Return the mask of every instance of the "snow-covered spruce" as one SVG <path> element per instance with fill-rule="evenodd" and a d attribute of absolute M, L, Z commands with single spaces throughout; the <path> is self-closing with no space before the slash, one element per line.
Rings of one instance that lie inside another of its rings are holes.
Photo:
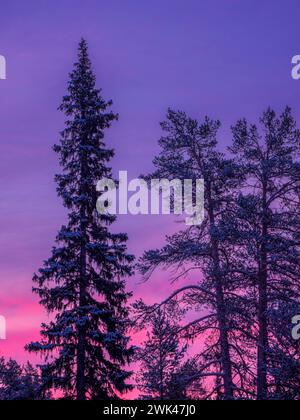
<path fill-rule="evenodd" d="M 115 220 L 114 216 L 96 214 L 96 182 L 103 177 L 112 177 L 108 163 L 115 153 L 106 147 L 103 139 L 105 130 L 117 116 L 108 110 L 111 103 L 104 100 L 95 85 L 95 77 L 92 72 L 86 43 L 83 39 L 80 43 L 78 61 L 75 65 L 68 84 L 68 94 L 64 97 L 60 110 L 66 114 L 67 120 L 59 143 L 53 147 L 58 156 L 63 173 L 56 175 L 57 191 L 68 211 L 68 223 L 60 229 L 56 239 L 57 245 L 52 251 L 52 255 L 34 277 L 34 292 L 40 296 L 40 302 L 52 316 L 52 321 L 42 326 L 42 340 L 38 343 L 31 343 L 26 347 L 31 351 L 44 353 L 43 377 L 47 379 L 48 388 L 60 389 L 65 398 L 78 399 L 112 399 L 129 390 L 130 386 L 126 383 L 131 374 L 126 369 L 126 365 L 131 359 L 133 351 L 126 333 L 128 323 L 126 303 L 129 295 L 125 290 L 125 278 L 132 274 L 133 256 L 126 254 L 126 234 L 115 234 L 110 232 L 109 227 Z"/>
<path fill-rule="evenodd" d="M 51 398 L 51 394 L 49 391 L 45 391 L 43 384 L 43 378 L 38 370 L 33 367 L 29 362 L 23 366 L 19 365 L 15 360 L 11 359 L 7 361 L 2 357 L 0 359 L 0 400 L 46 400 Z"/>

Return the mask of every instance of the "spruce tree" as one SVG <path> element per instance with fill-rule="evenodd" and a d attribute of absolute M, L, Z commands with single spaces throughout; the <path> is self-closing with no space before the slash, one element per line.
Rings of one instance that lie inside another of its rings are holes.
<path fill-rule="evenodd" d="M 44 392 L 43 381 L 37 369 L 32 366 L 29 362 L 23 366 L 19 365 L 15 360 L 11 359 L 7 361 L 2 357 L 0 359 L 0 400 L 39 400 L 50 399 L 51 395 L 49 392 Z"/>
<path fill-rule="evenodd" d="M 68 223 L 60 229 L 51 256 L 33 279 L 36 285 L 33 290 L 39 295 L 41 303 L 51 315 L 51 322 L 42 325 L 42 341 L 28 345 L 28 350 L 41 353 L 45 355 L 45 363 L 42 367 L 44 377 L 47 381 L 48 388 L 61 389 L 64 398 L 83 400 L 88 399 L 114 399 L 131 389 L 126 380 L 132 375 L 124 368 L 134 354 L 126 334 L 128 323 L 128 311 L 126 305 L 129 295 L 125 290 L 125 277 L 132 274 L 133 257 L 126 252 L 127 234 L 113 234 L 108 227 L 116 220 L 114 215 L 99 215 L 96 211 L 96 183 L 103 178 L 111 178 L 111 168 L 107 165 L 115 153 L 104 144 L 104 132 L 118 116 L 108 110 L 112 103 L 103 99 L 101 92 L 95 86 L 95 77 L 92 71 L 86 41 L 81 39 L 78 55 L 78 61 L 70 75 L 67 94 L 64 98 L 59 109 L 64 112 L 67 118 L 59 143 L 53 147 L 59 157 L 62 173 L 56 176 L 58 194 L 63 200 L 64 205 L 68 210 Z"/>

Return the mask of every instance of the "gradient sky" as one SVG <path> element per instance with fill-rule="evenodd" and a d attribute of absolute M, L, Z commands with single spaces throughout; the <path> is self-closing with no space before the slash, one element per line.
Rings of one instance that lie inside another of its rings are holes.
<path fill-rule="evenodd" d="M 230 126 L 239 118 L 245 116 L 255 122 L 263 109 L 270 105 L 280 112 L 287 103 L 293 108 L 298 121 L 300 117 L 300 83 L 291 79 L 291 57 L 300 53 L 300 0 L 152 0 L 147 2 L 140 0 L 88 0 L 84 1 L 70 0 L 11 0 L 0 5 L 0 53 L 7 59 L 7 80 L 0 82 L 0 311 L 7 319 L 7 341 L 0 341 L 0 353 L 24 360 L 28 357 L 23 348 L 25 343 L 38 337 L 39 325 L 46 316 L 31 293 L 33 273 L 49 255 L 56 232 L 65 219 L 65 211 L 56 195 L 53 177 L 58 168 L 55 154 L 50 149 L 56 141 L 65 119 L 56 109 L 66 91 L 67 76 L 76 57 L 77 44 L 82 35 L 89 43 L 91 56 L 99 87 L 103 88 L 103 96 L 114 101 L 113 109 L 120 114 L 120 119 L 107 134 L 106 141 L 116 149 L 116 157 L 113 162 L 114 170 L 128 170 L 131 178 L 150 171 L 160 133 L 159 121 L 163 120 L 168 106 L 183 110 L 195 117 L 202 118 L 205 114 L 221 120 L 220 144 L 223 149 L 230 141 Z M 163 244 L 165 235 L 179 228 L 170 217 L 133 217 L 121 216 L 117 227 L 128 232 L 130 251 L 140 256 L 144 250 Z M 128 282 L 128 288 L 135 291 L 135 297 L 144 297 L 147 302 L 155 302 L 168 295 L 174 286 L 169 285 L 167 273 L 157 273 L 149 283 L 140 285 L 138 276 Z"/>

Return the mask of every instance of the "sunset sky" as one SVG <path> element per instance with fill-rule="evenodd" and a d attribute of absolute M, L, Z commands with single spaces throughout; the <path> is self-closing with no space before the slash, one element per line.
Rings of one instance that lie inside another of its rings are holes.
<path fill-rule="evenodd" d="M 230 143 L 230 126 L 242 116 L 254 122 L 269 104 L 279 112 L 289 104 L 300 121 L 300 83 L 291 78 L 291 58 L 300 52 L 299 0 L 225 0 L 152 0 L 147 2 L 138 0 L 97 0 L 23 1 L 11 0 L 0 5 L 0 54 L 5 56 L 7 61 L 7 80 L 0 80 L 0 292 L 0 314 L 7 318 L 7 341 L 0 341 L 0 353 L 23 361 L 29 358 L 23 348 L 26 343 L 38 337 L 40 323 L 47 318 L 32 291 L 32 275 L 49 255 L 57 231 L 66 219 L 62 203 L 57 197 L 53 177 L 58 170 L 57 159 L 51 148 L 63 126 L 64 116 L 56 110 L 66 90 L 67 79 L 76 57 L 77 44 L 82 36 L 88 41 L 97 83 L 103 90 L 103 96 L 114 101 L 113 110 L 119 113 L 120 118 L 107 133 L 106 143 L 116 149 L 116 156 L 112 163 L 114 172 L 127 169 L 131 178 L 152 170 L 152 160 L 158 149 L 157 142 L 161 133 L 159 122 L 163 120 L 168 107 L 184 110 L 196 119 L 207 115 L 221 120 L 220 143 L 222 150 Z M 179 228 L 172 217 L 121 216 L 116 228 L 129 234 L 129 250 L 139 257 L 145 250 L 158 247 L 163 244 L 165 235 Z M 135 298 L 143 297 L 149 304 L 169 295 L 175 286 L 168 283 L 168 273 L 156 273 L 150 282 L 141 285 L 139 274 L 128 281 L 128 289 L 133 290 Z"/>

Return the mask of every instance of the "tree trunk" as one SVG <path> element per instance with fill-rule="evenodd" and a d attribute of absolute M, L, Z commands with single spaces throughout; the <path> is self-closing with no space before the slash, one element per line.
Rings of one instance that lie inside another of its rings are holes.
<path fill-rule="evenodd" d="M 267 192 L 266 184 L 263 185 L 263 207 L 262 230 L 262 240 L 259 271 L 258 286 L 258 313 L 259 333 L 257 355 L 257 400 L 263 400 L 267 399 L 267 355 L 266 355 L 268 344 L 268 329 L 267 312 L 268 308 L 267 287 L 267 261 L 266 238 L 268 233 L 267 222 Z"/>
<path fill-rule="evenodd" d="M 85 325 L 79 325 L 78 330 L 77 359 L 76 389 L 76 400 L 86 400 L 86 384 L 85 375 L 86 353 L 86 329 Z M 87 263 L 86 246 L 86 232 L 87 228 L 86 223 L 86 204 L 82 204 L 80 211 L 80 226 L 81 238 L 80 261 L 80 273 L 79 296 L 79 317 L 82 318 L 82 313 L 81 308 L 86 306 L 86 267 Z M 86 169 L 85 155 L 82 151 L 81 160 L 81 180 L 85 179 Z M 83 182 L 82 181 L 80 190 L 83 195 L 87 192 Z"/>
<path fill-rule="evenodd" d="M 261 277 L 259 281 L 259 300 L 258 317 L 259 327 L 258 352 L 257 361 L 258 359 L 257 368 L 257 400 L 263 400 L 267 399 L 267 362 L 266 351 L 268 344 L 268 340 L 267 319 L 266 315 L 267 309 L 267 288 L 265 276 L 261 272 Z"/>
<path fill-rule="evenodd" d="M 163 364 L 162 349 L 162 345 L 163 345 L 161 337 L 160 338 L 160 360 L 159 365 L 160 373 L 160 391 L 159 389 L 160 395 L 160 400 L 164 400 L 164 390 L 163 383 L 164 373 Z"/>
<path fill-rule="evenodd" d="M 85 381 L 85 330 L 83 327 L 79 327 L 78 332 L 79 333 L 77 349 L 77 367 L 76 384 L 76 388 L 77 400 L 85 400 L 86 398 Z"/>
<path fill-rule="evenodd" d="M 232 376 L 232 366 L 230 354 L 230 350 L 228 336 L 228 332 L 224 294 L 222 283 L 222 279 L 220 275 L 220 263 L 218 247 L 218 242 L 214 237 L 211 240 L 214 277 L 214 281 L 216 294 L 217 312 L 217 317 L 220 334 L 221 356 L 221 361 L 224 377 L 223 377 L 225 397 L 226 400 L 234 400 L 234 394 L 233 390 L 234 388 Z M 215 218 L 210 185 L 208 188 L 208 203 L 209 209 L 208 214 L 211 228 L 215 227 Z"/>
<path fill-rule="evenodd" d="M 217 315 L 220 333 L 221 353 L 221 357 L 223 369 L 224 377 L 224 381 L 225 399 L 230 400 L 234 399 L 232 373 L 232 366 L 231 361 L 229 344 L 228 335 L 228 331 L 226 319 L 224 297 L 222 286 L 218 279 L 216 282 L 217 306 Z"/>

